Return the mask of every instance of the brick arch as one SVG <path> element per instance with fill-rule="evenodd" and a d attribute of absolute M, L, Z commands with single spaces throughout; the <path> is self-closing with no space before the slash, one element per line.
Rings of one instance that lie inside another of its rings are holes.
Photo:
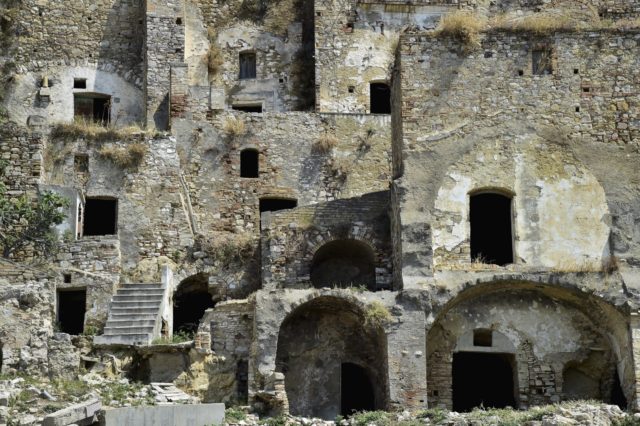
<path fill-rule="evenodd" d="M 464 283 L 432 306 L 433 310 L 428 324 L 427 353 L 428 383 L 430 403 L 450 405 L 452 401 L 451 384 L 453 355 L 456 351 L 457 333 L 469 333 L 465 326 L 454 332 L 450 321 L 458 312 L 445 321 L 449 313 L 458 308 L 472 316 L 474 308 L 479 312 L 491 312 L 492 301 L 507 297 L 516 298 L 522 303 L 539 299 L 558 306 L 563 315 L 571 314 L 570 318 L 577 318 L 581 326 L 569 325 L 565 329 L 584 330 L 575 336 L 592 335 L 601 344 L 607 361 L 599 364 L 608 366 L 619 378 L 623 392 L 629 404 L 634 407 L 636 401 L 635 372 L 629 329 L 628 308 L 620 308 L 615 295 L 596 294 L 586 289 L 579 277 L 540 274 L 536 279 L 526 279 L 517 276 L 487 277 Z M 515 357 L 518 379 L 520 383 L 519 395 L 521 407 L 550 403 L 546 388 L 563 389 L 561 364 L 572 361 L 568 358 L 560 361 L 551 351 L 551 358 L 536 356 L 536 351 L 543 347 L 543 341 L 537 339 L 537 333 L 530 333 L 525 325 L 516 326 L 519 320 L 509 320 L 494 314 L 486 314 L 486 318 L 500 318 L 495 322 L 483 325 L 495 330 L 507 330 L 517 336 Z M 575 337 L 580 343 L 572 352 L 582 354 L 577 361 L 593 356 L 582 337 Z M 513 307 L 518 314 L 512 314 L 509 318 L 516 318 L 529 312 L 535 316 L 538 308 L 532 309 L 530 304 L 526 309 Z M 546 319 L 539 317 L 528 321 L 533 325 Z M 529 375 L 536 376 L 535 384 L 525 385 L 530 382 Z M 545 332 L 553 334 L 556 327 L 552 327 Z M 563 394 L 559 390 L 556 397 L 563 398 Z M 608 398 L 609 394 L 601 394 L 602 399 Z M 466 319 L 467 325 L 472 324 L 472 319 Z M 562 356 L 569 356 L 569 352 Z"/>
<path fill-rule="evenodd" d="M 333 232 L 329 229 L 323 230 L 310 231 L 307 236 L 307 241 L 311 243 L 306 244 L 306 248 L 305 254 L 302 259 L 304 261 L 310 263 L 318 250 L 323 246 L 331 242 L 348 239 L 357 241 L 364 244 L 369 247 L 377 258 L 379 257 L 379 251 L 376 246 L 375 242 L 375 238 L 371 229 L 363 230 L 362 229 L 357 232 L 354 232 L 354 227 L 350 225 L 348 233 L 340 235 L 341 231 Z"/>

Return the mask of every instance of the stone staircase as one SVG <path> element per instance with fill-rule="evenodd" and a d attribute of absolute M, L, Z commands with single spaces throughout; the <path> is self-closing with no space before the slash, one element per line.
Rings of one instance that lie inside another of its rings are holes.
<path fill-rule="evenodd" d="M 117 291 L 111 301 L 108 318 L 103 335 L 94 337 L 94 344 L 103 345 L 115 344 L 120 345 L 149 345 L 154 338 L 159 336 L 162 319 L 162 306 L 166 288 L 162 283 L 145 284 L 124 284 Z"/>

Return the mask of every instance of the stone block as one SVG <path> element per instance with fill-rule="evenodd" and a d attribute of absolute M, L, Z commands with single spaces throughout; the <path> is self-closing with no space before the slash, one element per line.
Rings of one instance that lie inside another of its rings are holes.
<path fill-rule="evenodd" d="M 213 403 L 211 404 L 179 405 L 165 406 L 155 406 L 131 407 L 105 410 L 105 426 L 126 426 L 149 425 L 176 426 L 186 425 L 195 426 L 215 425 L 224 423 L 224 415 L 225 405 L 220 403 Z"/>
<path fill-rule="evenodd" d="M 74 423 L 80 426 L 93 424 L 97 419 L 97 414 L 102 408 L 100 400 L 94 397 L 84 402 L 77 404 L 71 406 L 48 415 L 43 420 L 43 426 L 66 426 Z"/>

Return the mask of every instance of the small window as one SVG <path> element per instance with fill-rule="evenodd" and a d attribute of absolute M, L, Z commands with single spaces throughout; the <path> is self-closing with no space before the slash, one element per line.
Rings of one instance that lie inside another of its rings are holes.
<path fill-rule="evenodd" d="M 549 75 L 553 73 L 553 50 L 547 46 L 543 48 L 535 49 L 532 53 L 532 71 L 533 75 Z"/>
<path fill-rule="evenodd" d="M 259 154 L 257 150 L 253 149 L 246 149 L 240 152 L 240 173 L 241 177 L 246 178 L 259 178 Z"/>
<path fill-rule="evenodd" d="M 71 274 L 67 273 L 63 274 L 63 282 L 66 284 L 70 284 L 71 282 Z"/>
<path fill-rule="evenodd" d="M 107 95 L 93 94 L 87 94 L 83 93 L 74 95 L 74 118 L 93 122 L 104 125 L 107 125 L 110 121 L 111 97 Z"/>
<path fill-rule="evenodd" d="M 246 52 L 240 53 L 239 60 L 239 65 L 240 69 L 239 78 L 242 79 L 251 79 L 256 78 L 256 54 L 253 52 Z"/>
<path fill-rule="evenodd" d="M 262 104 L 258 104 L 260 105 L 233 105 L 232 108 L 233 110 L 245 112 L 250 113 L 262 113 Z"/>
<path fill-rule="evenodd" d="M 73 84 L 74 89 L 86 89 L 87 85 L 87 80 L 83 78 L 75 78 L 74 81 L 74 86 Z"/>
<path fill-rule="evenodd" d="M 60 331 L 66 333 L 73 335 L 78 335 L 82 333 L 84 329 L 84 323 L 86 307 L 86 289 L 80 290 L 57 290 L 57 320 Z"/>
<path fill-rule="evenodd" d="M 260 213 L 268 211 L 277 211 L 281 210 L 290 209 L 297 207 L 297 200 L 293 199 L 264 198 L 260 199 Z"/>
<path fill-rule="evenodd" d="M 480 347 L 492 347 L 492 330 L 488 329 L 476 329 L 473 333 L 473 345 Z"/>
<path fill-rule="evenodd" d="M 87 173 L 89 168 L 88 163 L 89 163 L 88 159 L 88 155 L 84 154 L 76 154 L 74 157 L 74 168 L 75 172 L 82 173 Z"/>
<path fill-rule="evenodd" d="M 510 197 L 497 193 L 479 193 L 470 197 L 470 245 L 472 261 L 489 264 L 495 264 L 503 266 L 513 262 L 512 216 L 511 207 L 512 201 Z"/>
<path fill-rule="evenodd" d="M 117 199 L 93 198 L 87 198 L 84 209 L 83 232 L 83 236 L 92 236 L 113 235 L 117 234 Z"/>
<path fill-rule="evenodd" d="M 391 106 L 390 99 L 391 95 L 389 86 L 384 83 L 370 83 L 370 113 L 387 114 L 391 114 Z"/>

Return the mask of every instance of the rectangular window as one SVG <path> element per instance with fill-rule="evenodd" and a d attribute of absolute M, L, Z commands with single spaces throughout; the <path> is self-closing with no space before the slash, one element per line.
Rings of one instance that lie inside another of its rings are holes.
<path fill-rule="evenodd" d="M 532 50 L 532 75 L 551 75 L 553 72 L 553 50 L 549 47 L 545 47 L 541 48 Z"/>
<path fill-rule="evenodd" d="M 74 89 L 86 89 L 87 87 L 87 80 L 83 78 L 75 78 L 74 81 Z"/>
<path fill-rule="evenodd" d="M 251 79 L 256 78 L 256 54 L 253 52 L 246 52 L 240 53 L 239 60 L 239 66 L 240 70 L 239 77 L 241 79 Z"/>
<path fill-rule="evenodd" d="M 233 110 L 245 112 L 250 113 L 262 113 L 262 104 L 257 104 L 259 105 L 233 105 L 232 108 Z"/>
<path fill-rule="evenodd" d="M 113 235 L 117 234 L 117 199 L 91 198 L 87 198 L 85 204 L 84 210 L 83 231 L 83 236 L 92 236 Z"/>

